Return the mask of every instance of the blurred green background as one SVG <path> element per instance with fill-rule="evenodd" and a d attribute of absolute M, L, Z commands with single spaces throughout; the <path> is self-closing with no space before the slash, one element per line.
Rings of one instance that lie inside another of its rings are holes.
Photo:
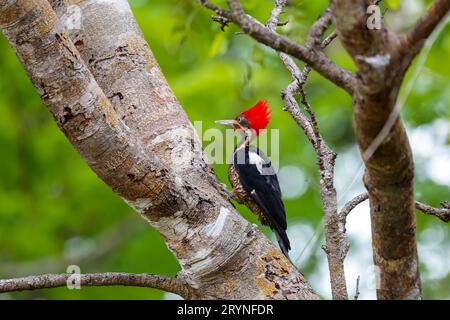
<path fill-rule="evenodd" d="M 58 129 L 49 113 L 44 107 L 4 36 L 0 37 L 0 279 L 43 273 L 62 273 L 71 264 L 79 265 L 83 273 L 114 271 L 175 275 L 180 268 L 156 231 L 151 228 L 102 182 L 92 172 Z M 203 121 L 203 129 L 215 127 L 214 120 L 231 117 L 263 98 L 271 103 L 273 118 L 269 128 L 280 128 L 280 179 L 284 192 L 293 249 L 292 255 L 305 275 L 324 298 L 330 298 L 327 266 L 324 252 L 319 248 L 323 242 L 321 226 L 321 208 L 314 152 L 288 113 L 282 111 L 280 92 L 290 83 L 290 77 L 273 51 L 259 44 L 232 26 L 221 32 L 218 25 L 211 22 L 211 12 L 203 8 L 195 0 L 130 0 L 131 7 L 167 79 L 192 121 Z M 417 58 L 406 78 L 402 92 L 411 85 L 402 113 L 407 126 L 416 162 L 415 192 L 418 200 L 437 206 L 441 200 L 449 200 L 450 168 L 450 63 L 450 24 L 446 25 L 434 43 L 414 81 L 411 77 L 417 68 Z M 340 206 L 363 190 L 361 161 L 355 143 L 351 125 L 351 99 L 343 91 L 312 72 L 306 88 L 310 103 L 317 112 L 323 136 L 338 153 L 336 181 Z M 450 228 L 435 218 L 418 213 L 418 235 L 424 298 L 450 299 Z M 363 204 L 349 216 L 348 229 L 351 247 L 346 263 L 349 291 L 353 294 L 357 276 L 361 276 L 361 298 L 374 299 L 373 270 L 371 266 L 370 228 L 367 204 Z M 0 299 L 46 298 L 51 299 L 171 299 L 177 297 L 154 289 L 114 287 L 72 289 L 63 288 L 0 295 Z M 296 41 L 304 42 L 309 27 L 326 6 L 326 1 L 307 1 L 293 0 L 282 17 L 290 23 L 279 30 Z M 429 1 L 391 1 L 381 4 L 389 25 L 400 33 L 412 25 Z M 258 19 L 265 22 L 273 4 L 273 0 L 243 0 L 246 9 Z M 325 51 L 339 64 L 354 70 L 354 65 L 337 40 Z M 215 170 L 222 181 L 226 181 L 226 165 L 215 165 Z M 257 222 L 245 207 L 239 206 L 239 211 L 252 222 Z"/>

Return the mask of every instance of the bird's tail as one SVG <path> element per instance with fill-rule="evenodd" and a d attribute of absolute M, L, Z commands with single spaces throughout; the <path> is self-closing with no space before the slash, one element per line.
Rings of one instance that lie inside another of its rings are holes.
<path fill-rule="evenodd" d="M 290 259 L 288 252 L 291 248 L 290 246 L 290 242 L 288 237 L 286 231 L 279 227 L 273 230 L 277 238 L 279 246 L 284 255 L 292 262 Z"/>

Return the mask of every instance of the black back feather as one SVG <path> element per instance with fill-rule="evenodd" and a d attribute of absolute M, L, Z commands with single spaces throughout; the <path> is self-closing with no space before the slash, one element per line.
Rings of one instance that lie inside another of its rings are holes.
<path fill-rule="evenodd" d="M 262 210 L 266 219 L 276 236 L 282 252 L 288 257 L 288 251 L 291 249 L 289 240 L 286 232 L 287 226 L 285 208 L 282 201 L 282 197 L 278 179 L 276 174 L 272 167 L 270 162 L 263 152 L 253 146 L 247 146 L 237 150 L 234 154 L 233 163 L 238 173 L 240 182 L 244 189 L 258 205 Z M 255 164 L 251 164 L 249 160 L 249 152 L 257 153 L 264 161 L 261 173 Z"/>

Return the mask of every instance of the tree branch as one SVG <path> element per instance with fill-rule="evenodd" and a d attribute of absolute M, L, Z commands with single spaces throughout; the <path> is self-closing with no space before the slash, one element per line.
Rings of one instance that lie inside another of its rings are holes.
<path fill-rule="evenodd" d="M 369 194 L 368 193 L 364 193 L 355 197 L 344 205 L 339 214 L 343 217 L 347 217 L 348 215 L 355 207 L 369 198 Z"/>
<path fill-rule="evenodd" d="M 334 31 L 328 35 L 322 42 L 322 47 L 321 45 L 322 49 L 323 49 L 329 45 L 338 35 L 336 31 Z"/>
<path fill-rule="evenodd" d="M 435 208 L 417 201 L 416 200 L 415 205 L 416 209 L 426 214 L 435 216 L 447 224 L 450 220 L 450 203 L 446 201 L 442 202 L 441 204 L 443 208 Z"/>
<path fill-rule="evenodd" d="M 366 169 L 364 177 L 364 183 L 369 193 L 371 212 L 372 244 L 375 264 L 379 270 L 379 285 L 377 295 L 379 299 L 419 299 L 421 295 L 421 284 L 415 231 L 416 223 L 415 219 L 413 186 L 414 170 L 412 152 L 404 126 L 395 107 L 398 93 L 405 73 L 409 65 L 400 49 L 399 37 L 384 27 L 369 29 L 367 23 L 368 19 L 367 8 L 371 1 L 363 0 L 331 0 L 331 6 L 334 23 L 341 42 L 358 67 L 358 79 L 353 96 L 353 128 Z"/>
<path fill-rule="evenodd" d="M 0 279 L 0 293 L 29 290 L 35 290 L 39 289 L 63 287 L 73 283 L 70 281 L 79 276 L 79 283 L 81 287 L 86 286 L 128 286 L 152 288 L 174 293 L 186 299 L 189 299 L 190 293 L 190 287 L 178 278 L 165 277 L 157 275 L 145 274 L 133 274 L 125 273 L 109 272 L 107 273 L 83 274 L 78 275 L 70 274 L 48 274 L 9 279 Z"/>
<path fill-rule="evenodd" d="M 450 9 L 450 1 L 446 0 L 437 0 L 431 4 L 409 32 L 401 38 L 401 44 L 400 48 L 404 51 L 414 50 L 415 54 L 419 52 L 425 41 L 433 31 L 440 22 L 445 18 L 448 13 Z M 408 55 L 409 59 L 412 60 L 415 55 Z"/>
<path fill-rule="evenodd" d="M 415 208 L 420 211 L 428 215 L 434 216 L 446 223 L 450 221 L 450 202 L 446 201 L 441 202 L 442 208 L 435 208 L 415 200 Z M 369 198 L 369 193 L 364 193 L 355 197 L 347 203 L 345 205 L 340 212 L 341 217 L 346 217 L 355 207 Z"/>
<path fill-rule="evenodd" d="M 200 0 L 200 3 L 205 7 L 213 11 L 218 15 L 228 19 L 231 20 L 232 20 L 232 16 L 230 12 L 229 11 L 224 9 L 219 6 L 214 4 L 207 0 Z"/>
<path fill-rule="evenodd" d="M 277 51 L 277 53 L 284 65 L 291 74 L 292 79 L 292 83 L 288 85 L 286 89 L 282 91 L 282 98 L 285 104 L 284 110 L 289 112 L 293 118 L 302 129 L 313 146 L 316 145 L 317 138 L 310 120 L 303 114 L 295 98 L 295 96 L 298 92 L 300 88 L 306 81 L 307 72 L 302 72 L 293 59 L 288 54 Z M 265 26 L 271 31 L 274 31 L 278 24 L 282 10 L 287 3 L 287 0 L 276 0 L 275 5 L 271 12 L 270 17 Z"/>
<path fill-rule="evenodd" d="M 280 35 L 269 29 L 252 17 L 246 14 L 238 0 L 228 0 L 230 10 L 219 9 L 207 0 L 201 0 L 201 3 L 206 7 L 216 12 L 221 12 L 223 16 L 231 20 L 239 26 L 243 31 L 251 36 L 257 41 L 270 47 L 277 51 L 286 53 L 303 61 L 309 65 L 320 74 L 338 86 L 342 88 L 351 94 L 355 83 L 355 78 L 351 72 L 340 67 L 333 62 L 327 57 L 322 52 L 302 46 Z"/>
<path fill-rule="evenodd" d="M 304 87 L 311 69 L 307 64 L 302 71 L 288 54 L 277 52 L 282 62 L 291 74 L 293 81 L 282 93 L 282 97 L 285 103 L 285 110 L 289 111 L 293 118 L 304 132 L 306 136 L 311 143 L 316 154 L 318 169 L 321 177 L 320 182 L 321 194 L 323 205 L 326 248 L 331 284 L 331 288 L 333 299 L 348 299 L 344 268 L 344 260 L 349 248 L 349 244 L 345 232 L 345 221 L 337 215 L 336 191 L 334 187 L 334 163 L 336 155 L 322 139 L 315 113 L 308 102 Z M 331 12 L 327 9 L 313 25 L 308 36 L 307 45 L 319 52 L 329 44 L 336 36 L 332 34 L 322 42 L 322 37 L 331 22 Z M 281 11 L 288 1 L 284 0 L 276 0 L 275 5 L 266 24 L 267 29 L 273 32 L 278 24 Z M 295 98 L 296 94 L 300 94 L 301 99 L 309 118 L 302 112 Z"/>
<path fill-rule="evenodd" d="M 330 4 L 333 18 L 333 22 L 337 29 L 341 41 L 346 49 L 354 59 L 358 66 L 363 65 L 356 58 L 358 55 L 363 56 L 370 56 L 378 54 L 384 50 L 386 43 L 393 34 L 386 29 L 383 24 L 379 28 L 369 29 L 367 26 L 367 21 L 369 17 L 367 13 L 367 8 L 370 2 L 366 0 L 331 0 Z"/>
<path fill-rule="evenodd" d="M 322 49 L 322 37 L 328 27 L 331 23 L 331 11 L 329 6 L 321 15 L 312 26 L 309 31 L 306 43 L 306 47 L 309 48 Z"/>

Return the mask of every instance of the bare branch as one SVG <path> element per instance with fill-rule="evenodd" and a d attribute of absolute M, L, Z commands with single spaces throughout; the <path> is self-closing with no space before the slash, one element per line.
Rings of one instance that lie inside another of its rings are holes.
<path fill-rule="evenodd" d="M 336 31 L 334 31 L 328 35 L 322 42 L 322 47 L 321 45 L 322 49 L 323 49 L 329 45 L 338 35 Z"/>
<path fill-rule="evenodd" d="M 314 147 L 316 144 L 316 137 L 312 126 L 310 122 L 307 118 L 302 112 L 295 98 L 295 94 L 299 89 L 299 84 L 298 80 L 294 80 L 291 84 L 288 85 L 286 89 L 282 91 L 282 98 L 285 105 L 284 110 L 289 112 L 298 125 L 300 126 L 311 143 Z M 285 57 L 285 65 L 289 65 L 291 61 L 293 62 L 289 57 Z"/>
<path fill-rule="evenodd" d="M 131 274 L 127 273 L 107 272 L 109 273 L 79 274 L 80 286 L 128 286 L 152 288 L 174 293 L 188 299 L 190 295 L 190 287 L 178 278 L 147 274 Z M 33 290 L 51 288 L 64 287 L 71 283 L 75 276 L 72 274 L 45 274 L 40 275 L 9 279 L 0 279 L 0 293 L 29 290 Z"/>
<path fill-rule="evenodd" d="M 269 30 L 274 31 L 277 26 L 279 26 L 280 22 L 280 15 L 282 14 L 283 10 L 287 3 L 287 0 L 275 0 L 275 5 L 270 14 L 270 16 L 267 22 L 266 21 L 266 26 Z"/>
<path fill-rule="evenodd" d="M 215 22 L 219 23 L 221 31 L 223 32 L 225 31 L 225 27 L 227 27 L 230 22 L 230 20 L 229 19 L 222 16 L 212 16 L 211 19 Z"/>
<path fill-rule="evenodd" d="M 450 221 L 450 203 L 446 201 L 442 202 L 441 204 L 443 208 L 435 208 L 417 201 L 416 200 L 415 206 L 416 208 L 426 214 L 435 216 L 441 220 L 446 223 Z"/>
<path fill-rule="evenodd" d="M 304 106 L 310 117 L 310 123 L 312 127 L 316 141 L 315 149 L 318 157 L 319 167 L 324 166 L 320 164 L 323 160 L 322 153 L 322 139 L 319 128 L 316 115 L 308 102 L 305 90 L 305 85 L 311 69 L 311 65 L 306 64 L 302 72 L 302 77 L 300 81 L 298 90 L 301 98 L 301 102 Z M 331 35 L 323 41 L 322 38 L 325 32 L 330 25 L 332 18 L 330 8 L 327 8 L 321 16 L 317 20 L 310 29 L 307 39 L 307 48 L 324 49 L 336 36 Z M 326 146 L 327 151 L 330 149 Z"/>
<path fill-rule="evenodd" d="M 323 205 L 324 215 L 324 224 L 326 244 L 323 248 L 327 255 L 333 299 L 348 299 L 347 288 L 344 267 L 344 261 L 349 249 L 349 243 L 345 231 L 345 226 L 346 220 L 341 217 L 337 212 L 336 191 L 334 185 L 334 169 L 336 154 L 323 140 L 320 131 L 316 115 L 311 106 L 307 98 L 304 85 L 311 70 L 310 66 L 306 65 L 301 73 L 301 78 L 298 84 L 298 91 L 306 111 L 309 115 L 309 123 L 314 134 L 315 142 L 313 144 L 317 157 L 317 163 L 320 175 L 320 188 Z M 331 22 L 331 17 L 328 8 L 325 12 L 314 25 L 308 36 L 309 42 L 320 49 L 325 48 L 338 34 L 333 33 L 322 41 L 322 37 Z"/>
<path fill-rule="evenodd" d="M 332 17 L 330 8 L 327 8 L 323 13 L 316 21 L 312 26 L 309 32 L 308 37 L 306 42 L 306 46 L 309 48 L 322 48 L 322 37 L 329 25 L 330 25 Z"/>
<path fill-rule="evenodd" d="M 450 9 L 450 1 L 446 0 L 437 0 L 431 4 L 409 32 L 401 38 L 401 44 L 400 49 L 406 51 L 410 50 L 414 50 L 416 54 L 420 49 L 423 45 L 425 41 L 428 37 L 433 31 L 440 22 L 445 18 L 448 13 Z M 415 56 L 413 55 L 409 57 L 411 59 Z"/>
<path fill-rule="evenodd" d="M 293 118 L 302 129 L 313 146 L 316 146 L 316 136 L 311 123 L 307 117 L 302 113 L 295 98 L 296 93 L 298 92 L 301 86 L 306 82 L 307 72 L 302 72 L 292 58 L 288 54 L 277 51 L 277 53 L 285 67 L 286 67 L 291 74 L 293 81 L 282 93 L 282 98 L 285 103 L 284 110 L 289 112 Z M 277 25 L 284 7 L 287 3 L 287 0 L 276 0 L 275 5 L 271 12 L 270 17 L 265 26 L 271 31 L 275 31 Z"/>
<path fill-rule="evenodd" d="M 344 217 L 345 218 L 355 207 L 369 198 L 369 194 L 368 193 L 364 193 L 355 197 L 347 203 L 344 206 L 340 212 L 340 216 Z"/>
<path fill-rule="evenodd" d="M 293 81 L 282 93 L 282 97 L 285 103 L 285 110 L 289 111 L 294 119 L 302 129 L 316 152 L 318 168 L 321 176 L 320 182 L 323 205 L 326 242 L 323 248 L 327 255 L 333 299 L 348 299 L 344 268 L 344 262 L 349 246 L 345 231 L 345 219 L 341 219 L 337 214 L 336 190 L 333 185 L 335 153 L 322 140 L 316 116 L 307 99 L 304 86 L 312 67 L 306 65 L 302 72 L 290 56 L 282 52 L 277 52 L 281 60 L 292 76 Z M 331 42 L 336 37 L 332 34 L 322 43 L 322 37 L 331 22 L 331 15 L 328 8 L 313 26 L 308 37 L 308 44 L 318 52 Z M 274 31 L 283 8 L 287 4 L 285 0 L 277 0 L 266 26 L 270 31 Z M 309 118 L 302 112 L 295 98 L 299 92 L 302 101 Z"/>
<path fill-rule="evenodd" d="M 446 223 L 450 221 L 450 202 L 446 201 L 441 202 L 442 208 L 435 208 L 417 201 L 415 203 L 415 208 L 420 211 L 426 214 L 430 215 L 435 216 L 441 220 Z M 346 217 L 355 207 L 369 198 L 369 193 L 362 193 L 351 200 L 347 203 L 345 205 L 342 209 L 340 213 L 341 217 Z"/>
<path fill-rule="evenodd" d="M 231 20 L 231 13 L 223 8 L 219 6 L 214 4 L 207 0 L 200 0 L 200 3 L 205 7 L 215 12 L 216 14 Z"/>
<path fill-rule="evenodd" d="M 238 0 L 227 0 L 231 11 L 223 10 L 218 10 L 217 6 L 205 0 L 201 0 L 202 4 L 209 9 L 222 12 L 224 17 L 231 19 L 235 23 L 245 32 L 257 40 L 257 41 L 270 47 L 277 51 L 284 52 L 301 60 L 308 64 L 320 74 L 338 86 L 342 88 L 351 94 L 355 84 L 355 78 L 351 72 L 337 65 L 321 52 L 313 49 L 302 46 L 280 35 L 269 29 L 252 17 L 246 14 Z"/>
<path fill-rule="evenodd" d="M 317 140 L 317 142 L 316 140 L 317 146 L 316 145 L 317 150 L 320 150 L 321 146 L 322 140 L 318 124 L 316 115 L 308 101 L 307 98 L 305 90 L 304 85 L 311 70 L 310 66 L 306 65 L 302 72 L 304 82 L 300 84 L 299 89 L 302 104 L 303 104 L 310 117 L 310 122 L 312 126 L 314 134 Z"/>
<path fill-rule="evenodd" d="M 304 89 L 304 85 L 311 70 L 310 65 L 305 65 L 304 69 L 301 71 L 294 61 L 286 54 L 278 52 L 280 58 L 285 66 L 291 73 L 293 81 L 282 93 L 282 97 L 285 102 L 285 110 L 290 112 L 296 122 L 303 130 L 317 152 L 320 148 L 320 143 L 321 137 L 315 113 L 309 104 Z M 312 29 L 309 33 L 307 43 L 311 46 L 317 46 L 322 50 L 338 35 L 333 31 L 325 40 L 321 40 L 324 33 L 331 22 L 331 14 L 328 8 L 325 11 L 313 25 Z M 310 116 L 310 120 L 302 113 L 294 97 L 296 93 L 300 93 L 301 97 L 301 101 Z M 284 6 L 287 1 L 276 1 L 276 5 L 272 12 L 271 17 L 269 21 L 276 17 L 276 14 L 281 11 L 280 5 Z M 273 30 L 274 23 L 267 24 Z"/>

